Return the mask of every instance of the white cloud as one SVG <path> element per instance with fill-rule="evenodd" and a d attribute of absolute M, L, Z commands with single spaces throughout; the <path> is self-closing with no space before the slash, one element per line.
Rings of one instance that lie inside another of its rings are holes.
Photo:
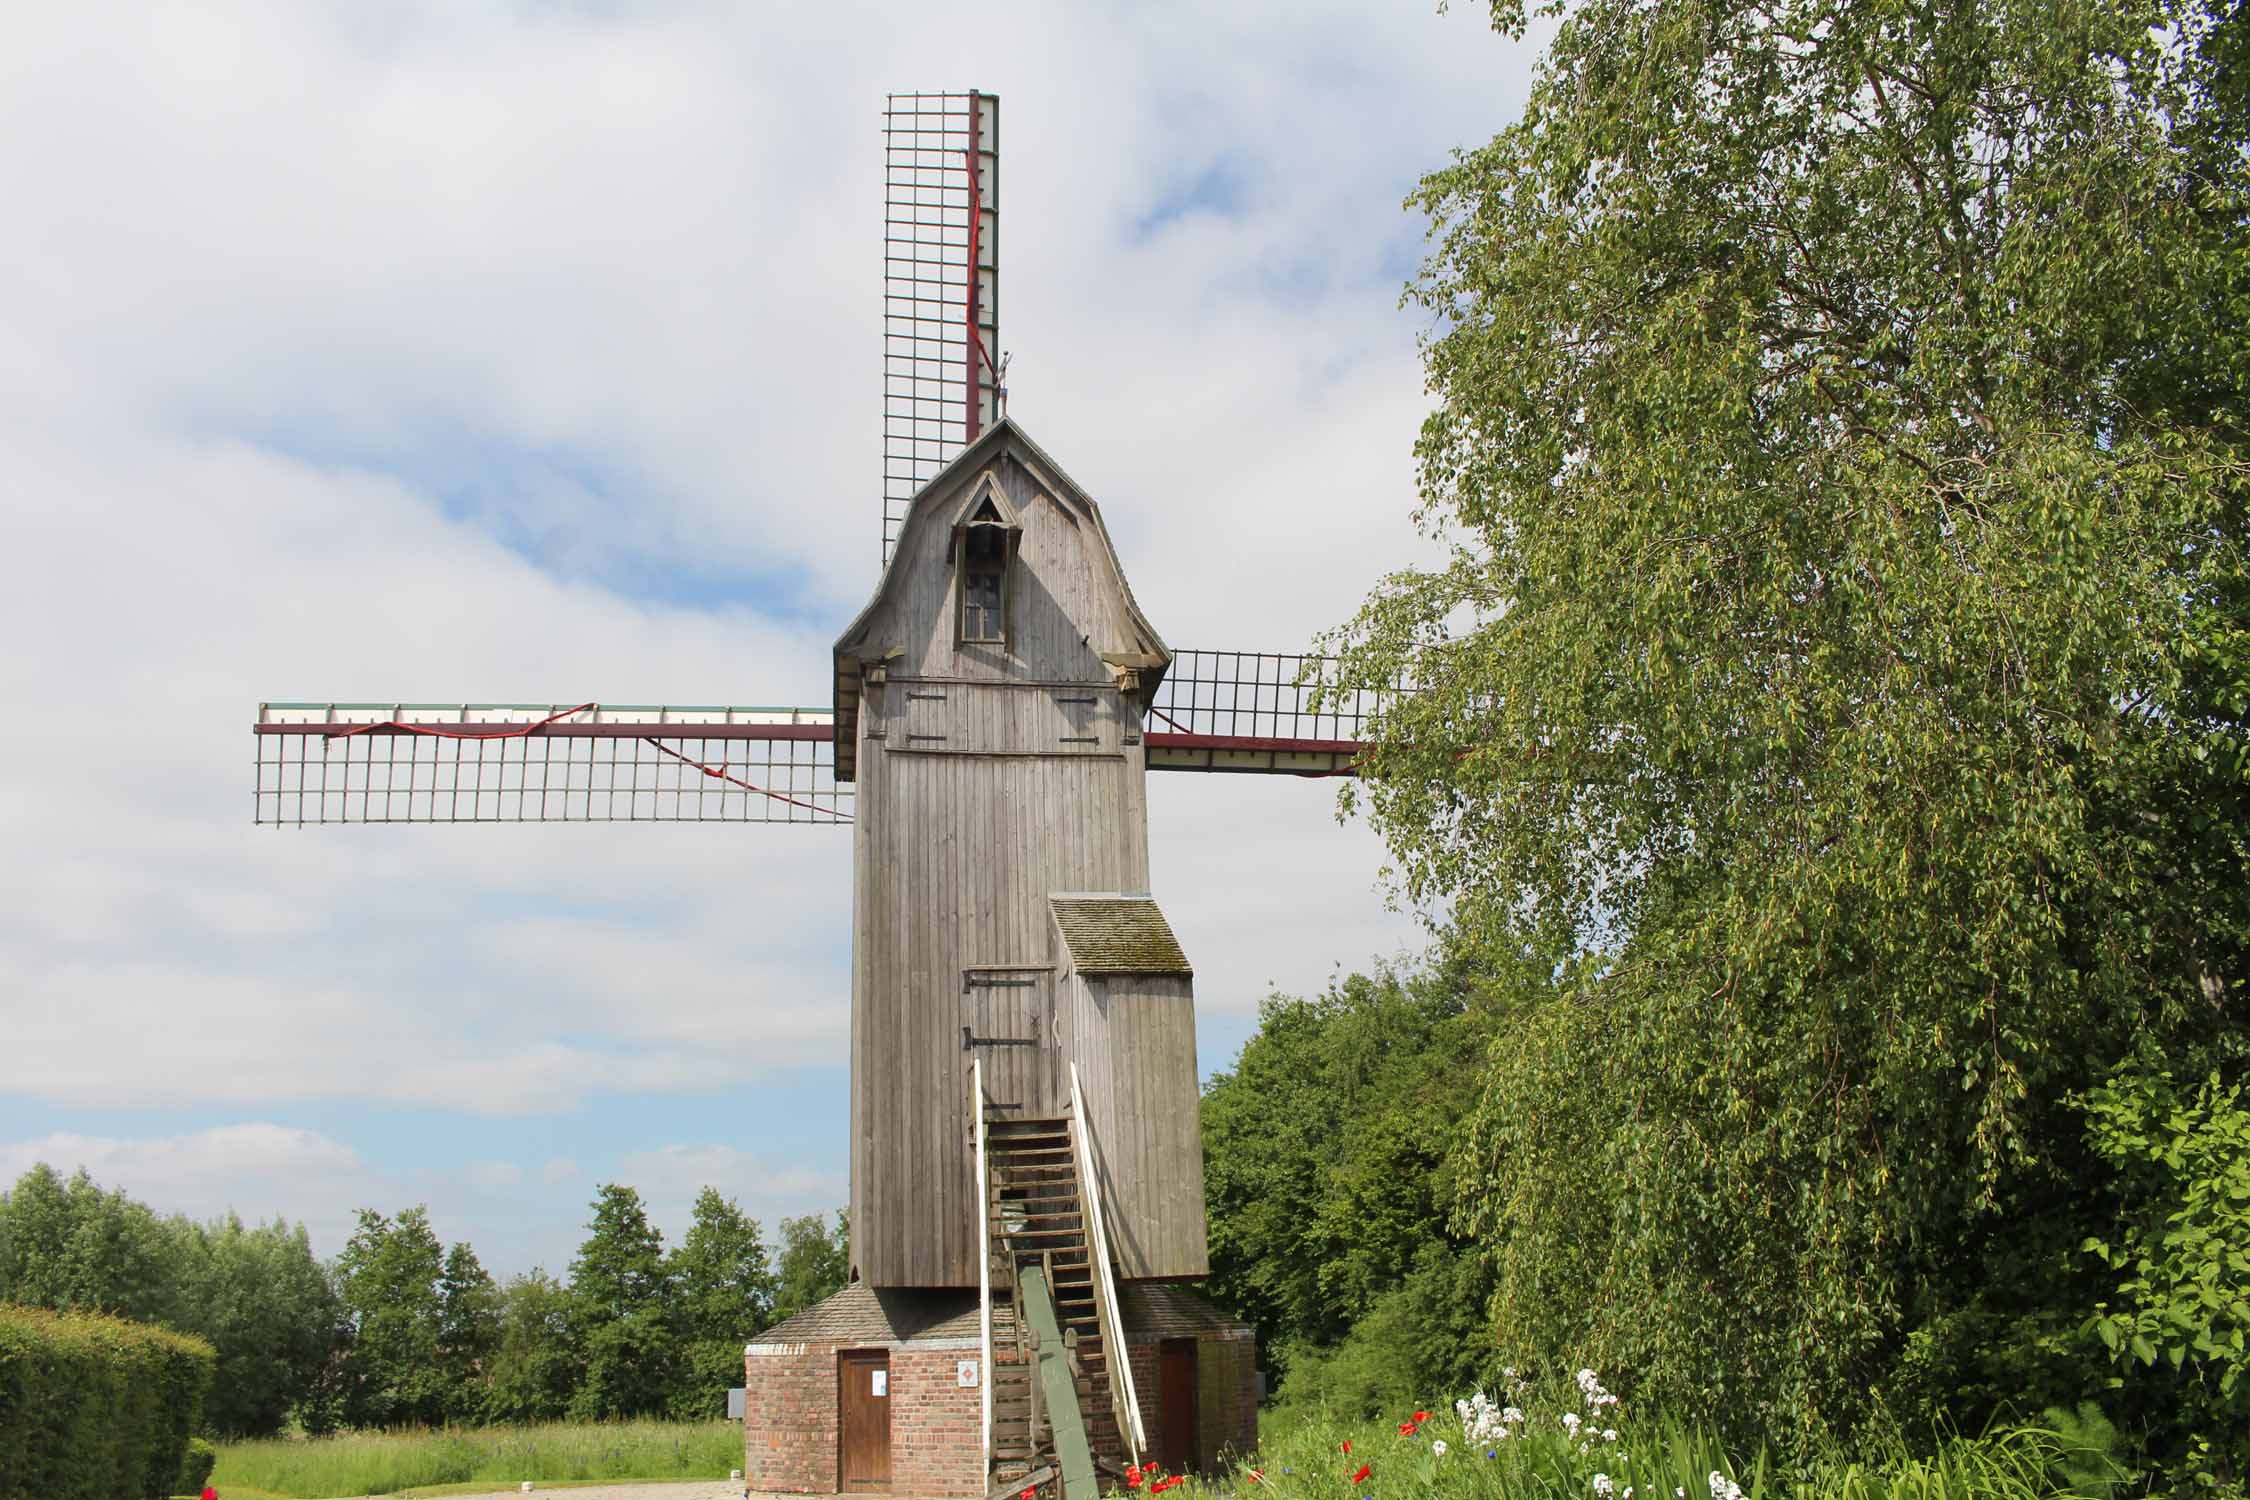
<path fill-rule="evenodd" d="M 287 1203 L 291 1219 L 323 1222 L 324 1229 L 347 1216 L 354 1204 L 353 1193 L 369 1183 L 369 1170 L 353 1149 L 318 1132 L 250 1121 L 171 1137 L 117 1138 L 58 1132 L 34 1139 L 0 1143 L 0 1182 L 11 1183 L 36 1164 L 46 1163 L 67 1174 L 82 1167 L 105 1188 L 131 1183 L 130 1195 L 163 1213 L 185 1213 L 202 1220 L 232 1211 L 251 1221 L 272 1217 L 274 1205 Z"/>
<path fill-rule="evenodd" d="M 321 1105 L 525 1118 L 618 1108 L 626 1096 L 711 1097 L 718 1138 L 725 1090 L 842 1058 L 850 840 L 837 830 L 748 826 L 251 830 L 246 719 L 260 697 L 824 702 L 828 642 L 871 584 L 877 521 L 879 104 L 884 89 L 972 81 L 1003 95 L 1004 330 L 1017 414 L 1101 501 L 1143 606 L 1174 645 L 1295 650 L 1419 547 L 1406 528 L 1420 378 L 1395 287 L 1419 229 L 1394 207 L 1417 173 L 1497 127 L 1522 93 L 1525 61 L 1476 20 L 1315 5 L 1045 7 L 1017 14 L 876 7 L 364 5 L 218 0 L 208 5 L 19 7 L 0 28 L 0 195 L 19 229 L 0 244 L 0 689 L 18 724 L 0 745 L 0 959 L 9 974 L 0 1092 L 75 1121 L 179 1097 L 250 1114 Z M 1213 1014 L 1238 1016 L 1272 985 L 1303 992 L 1416 936 L 1371 889 L 1381 852 L 1363 828 L 1335 828 L 1328 782 L 1170 775 L 1152 785 L 1154 878 Z M 605 1163 L 583 1148 L 487 1150 L 464 1125 L 454 1165 L 390 1144 L 372 1115 L 322 1117 L 359 1168 L 270 1167 L 297 1197 L 240 1189 L 261 1211 L 432 1191 L 525 1257 L 555 1258 Z M 200 1135 L 115 1139 L 86 1133 L 146 1195 L 160 1150 L 204 1152 L 179 1192 L 222 1207 L 257 1157 Z M 746 1157 L 742 1182 L 798 1181 Z"/>

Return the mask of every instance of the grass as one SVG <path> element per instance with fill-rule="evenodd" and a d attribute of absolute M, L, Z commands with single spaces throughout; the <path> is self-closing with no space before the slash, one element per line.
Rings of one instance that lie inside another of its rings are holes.
<path fill-rule="evenodd" d="M 1709 1432 L 1658 1416 L 1629 1416 L 1616 1406 L 1580 1411 L 1581 1429 L 1572 1436 L 1553 1405 L 1535 1407 L 1527 1393 L 1518 1393 L 1529 1420 L 1508 1423 L 1508 1436 L 1471 1441 L 1453 1410 L 1437 1411 L 1402 1433 L 1411 1412 L 1384 1421 L 1340 1420 L 1323 1413 L 1288 1412 L 1264 1426 L 1258 1453 L 1229 1472 L 1191 1480 L 1166 1500 L 1401 1500 L 1408 1495 L 1446 1500 L 1822 1500 L 2109 1500 L 2120 1471 L 2105 1468 L 2106 1461 L 2079 1451 L 2071 1437 L 2042 1425 L 2017 1426 L 1946 1442 L 1928 1456 L 1897 1450 L 1856 1462 L 1837 1455 L 1780 1472 L 1760 1457 L 1731 1456 Z"/>
<path fill-rule="evenodd" d="M 395 1495 L 460 1486 L 454 1493 L 513 1487 L 526 1479 L 545 1487 L 575 1481 L 723 1479 L 743 1465 L 742 1428 L 733 1421 L 688 1423 L 645 1421 L 480 1428 L 417 1429 L 343 1434 L 311 1439 L 268 1439 L 220 1444 L 211 1482 L 226 1500 L 335 1500 L 366 1495 Z"/>

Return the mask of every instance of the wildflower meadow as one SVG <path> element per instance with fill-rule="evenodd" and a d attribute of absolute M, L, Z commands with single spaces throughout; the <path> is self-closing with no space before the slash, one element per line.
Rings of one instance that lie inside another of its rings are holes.
<path fill-rule="evenodd" d="M 1760 1454 L 1731 1454 L 1708 1430 L 1660 1416 L 1632 1416 L 1592 1369 L 1580 1369 L 1565 1392 L 1545 1400 L 1521 1374 L 1503 1369 L 1495 1395 L 1479 1389 L 1445 1410 L 1416 1409 L 1378 1422 L 1340 1420 L 1324 1413 L 1285 1418 L 1253 1454 L 1219 1473 L 1187 1481 L 1193 1500 L 1251 1500 L 1266 1493 L 1283 1500 L 1400 1500 L 1406 1496 L 1506 1497 L 1510 1500 L 1815 1500 L 2029 1500 L 2050 1497 L 2109 1500 L 2125 1473 L 2070 1423 L 2020 1425 L 1948 1441 L 1917 1457 L 1901 1446 L 1886 1456 L 1846 1458 L 1840 1451 L 1783 1467 Z M 1129 1488 L 1156 1493 L 1176 1483 L 1152 1470 L 1129 1477 Z"/>

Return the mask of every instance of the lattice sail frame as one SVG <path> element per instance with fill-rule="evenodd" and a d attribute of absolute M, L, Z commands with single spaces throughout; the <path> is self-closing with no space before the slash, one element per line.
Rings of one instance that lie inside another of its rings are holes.
<path fill-rule="evenodd" d="M 971 92 L 889 94 L 885 108 L 883 521 L 882 562 L 886 566 L 911 499 L 948 461 L 998 419 L 1004 404 L 998 336 L 998 98 Z"/>
<path fill-rule="evenodd" d="M 1178 649 L 1150 708 L 1145 736 L 1149 769 L 1331 776 L 1357 773 L 1368 721 L 1403 686 L 1377 691 L 1334 692 L 1339 664 L 1336 658 L 1312 654 Z"/>
<path fill-rule="evenodd" d="M 274 702 L 261 704 L 255 725 L 254 822 L 267 827 L 347 823 L 700 822 L 844 825 L 853 818 L 854 788 L 834 779 L 833 714 L 824 708 L 673 705 L 350 703 Z M 1333 659 L 1292 654 L 1179 650 L 1147 717 L 1144 738 L 1148 769 L 1329 776 L 1356 772 L 1367 719 L 1383 694 L 1363 694 L 1315 708 L 1313 694 L 1334 675 Z"/>
<path fill-rule="evenodd" d="M 851 822 L 854 789 L 833 778 L 833 718 L 827 710 L 712 706 L 356 703 L 266 703 L 253 727 L 256 750 L 255 823 L 279 827 L 344 823 L 707 822 L 839 825 Z"/>

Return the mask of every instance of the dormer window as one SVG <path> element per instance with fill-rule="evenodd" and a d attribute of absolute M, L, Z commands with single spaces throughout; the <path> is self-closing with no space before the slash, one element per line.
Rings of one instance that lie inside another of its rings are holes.
<path fill-rule="evenodd" d="M 988 473 L 975 488 L 954 525 L 954 560 L 958 614 L 957 641 L 961 644 L 1005 645 L 1008 637 L 1010 578 L 1020 533 L 996 480 Z"/>
<path fill-rule="evenodd" d="M 972 524 L 964 529 L 961 568 L 961 639 L 965 642 L 1005 643 L 1005 602 L 1008 550 L 1006 528 L 995 524 Z"/>

